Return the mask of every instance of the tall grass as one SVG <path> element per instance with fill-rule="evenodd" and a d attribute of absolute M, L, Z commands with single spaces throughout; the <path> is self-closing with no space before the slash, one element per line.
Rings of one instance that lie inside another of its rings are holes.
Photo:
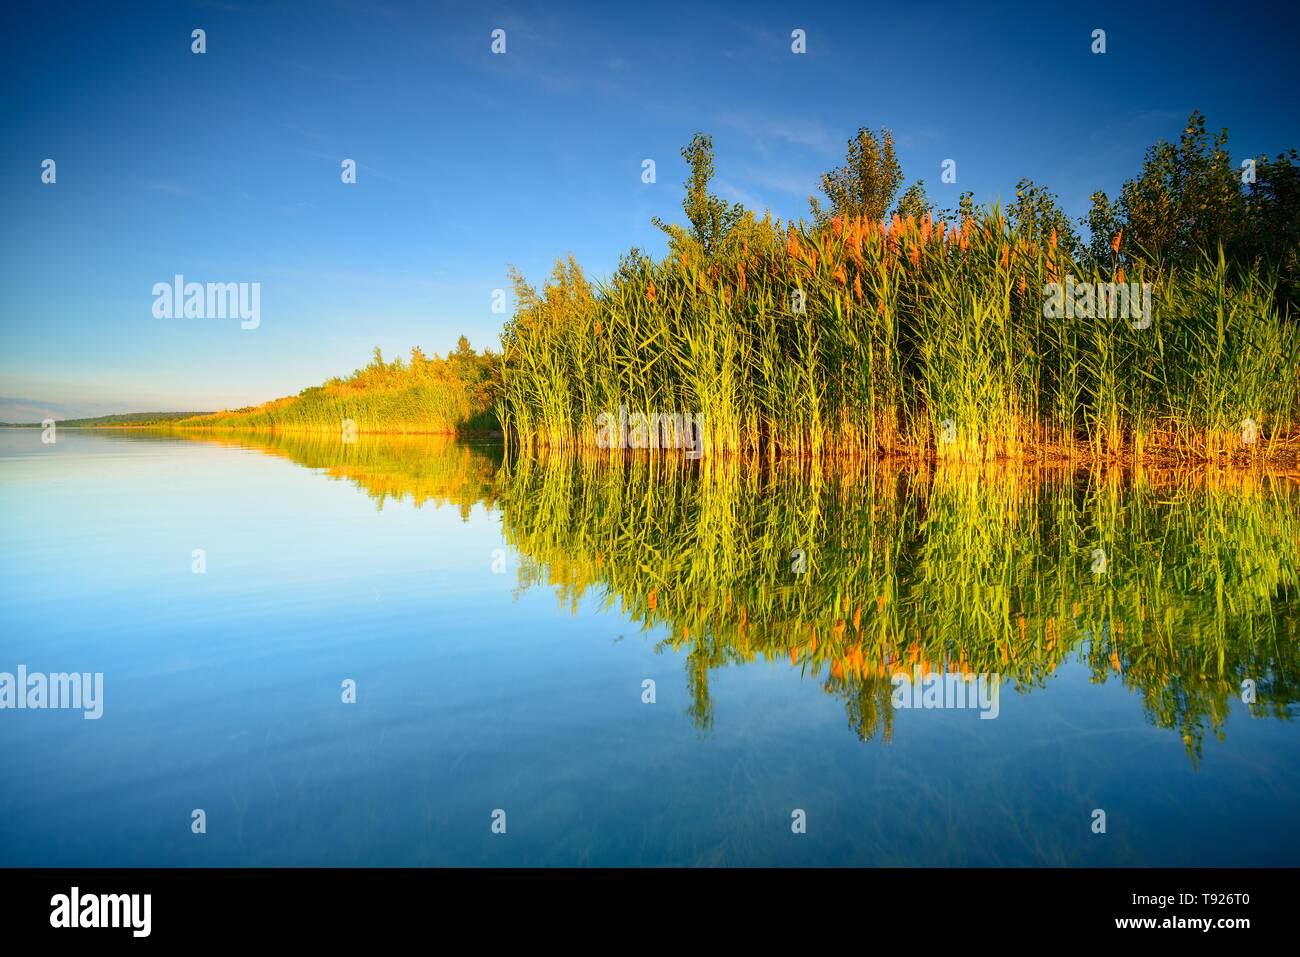
<path fill-rule="evenodd" d="M 491 431 L 499 428 L 494 408 L 497 389 L 494 379 L 500 368 L 497 358 L 491 353 L 477 354 L 462 338 L 460 349 L 444 357 L 426 357 L 418 348 L 412 350 L 409 360 L 386 361 L 377 348 L 371 363 L 346 378 L 333 378 L 321 386 L 306 388 L 298 395 L 274 400 L 258 406 L 197 416 L 175 423 L 178 427 L 190 429 L 228 429 L 261 431 L 339 433 L 346 420 L 357 433 L 411 433 L 450 434 Z"/>
<path fill-rule="evenodd" d="M 517 277 L 517 311 L 503 334 L 502 390 L 497 410 L 510 440 L 523 449 L 595 447 L 598 415 L 626 405 L 630 411 L 704 413 L 704 451 L 766 457 L 861 457 L 900 453 L 966 460 L 1032 456 L 1205 458 L 1226 453 L 1260 458 L 1294 455 L 1300 383 L 1300 334 L 1275 308 L 1270 277 L 1238 272 L 1217 255 L 1176 273 L 1130 262 L 1105 269 L 1073 259 L 1054 239 L 1015 230 L 999 209 L 991 206 L 955 226 L 925 218 L 880 223 L 836 218 L 815 229 L 749 221 L 710 257 L 679 246 L 661 262 L 634 253 L 605 283 L 592 283 L 573 260 L 560 264 L 539 292 Z M 1152 283 L 1151 324 L 1123 316 L 1045 318 L 1045 286 L 1069 278 L 1078 283 Z M 1242 440 L 1251 420 L 1254 442 Z"/>

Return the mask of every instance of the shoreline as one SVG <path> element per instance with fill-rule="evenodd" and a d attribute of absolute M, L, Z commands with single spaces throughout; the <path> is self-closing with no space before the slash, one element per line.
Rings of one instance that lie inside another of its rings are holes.
<path fill-rule="evenodd" d="M 509 436 L 502 430 L 449 431 L 443 430 L 357 430 L 355 436 L 381 439 L 410 438 L 441 438 L 453 441 L 501 443 L 510 454 L 534 457 L 569 457 L 605 461 L 645 459 L 669 463 L 681 458 L 684 463 L 717 460 L 753 465 L 834 463 L 841 466 L 861 463 L 925 466 L 986 466 L 1085 469 L 1110 468 L 1168 470 L 1230 469 L 1236 471 L 1262 470 L 1271 474 L 1300 474 L 1300 436 L 1259 443 L 1259 450 L 1229 450 L 1176 452 L 1163 446 L 1136 454 L 1130 449 L 1113 454 L 1096 455 L 1085 442 L 1072 447 L 1045 445 L 1018 455 L 997 454 L 984 457 L 939 454 L 935 447 L 896 447 L 891 451 L 863 452 L 825 449 L 815 454 L 767 449 L 709 450 L 696 460 L 684 455 L 680 449 L 636 448 L 602 448 L 594 444 L 550 446 L 537 441 L 521 442 L 517 436 Z M 237 426 L 184 426 L 165 424 L 115 424 L 62 427 L 82 432 L 145 432 L 199 437 L 206 434 L 319 438 L 338 436 L 338 430 Z M 41 425 L 3 425 L 5 429 L 40 429 Z"/>

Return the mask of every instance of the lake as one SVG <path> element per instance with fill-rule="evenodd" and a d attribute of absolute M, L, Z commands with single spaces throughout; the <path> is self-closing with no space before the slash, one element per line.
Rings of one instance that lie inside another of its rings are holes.
<path fill-rule="evenodd" d="M 101 717 L 87 721 L 81 709 L 0 709 L 0 866 L 294 865 L 1300 865 L 1300 659 L 1300 477 L 1251 473 L 866 465 L 827 467 L 709 461 L 506 456 L 500 446 L 415 437 L 186 436 L 64 430 L 47 446 L 39 429 L 0 430 L 0 672 L 102 674 Z"/>

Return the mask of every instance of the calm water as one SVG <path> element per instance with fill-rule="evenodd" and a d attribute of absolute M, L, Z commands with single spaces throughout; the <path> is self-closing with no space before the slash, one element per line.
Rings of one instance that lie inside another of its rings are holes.
<path fill-rule="evenodd" d="M 44 446 L 38 430 L 0 430 L 0 672 L 103 672 L 103 717 L 93 721 L 72 710 L 0 710 L 0 865 L 1300 864 L 1300 728 L 1297 724 L 1300 490 L 1295 478 L 1005 473 L 976 470 L 772 473 L 715 462 L 683 468 L 554 460 L 503 464 L 500 450 L 424 440 L 223 441 L 66 431 Z M 972 708 L 896 708 L 891 674 L 1001 674 L 995 720 Z M 191 833 L 192 810 L 206 812 L 207 833 Z M 493 810 L 506 811 L 506 834 L 491 833 Z M 1095 808 L 1106 812 L 1106 833 L 1092 833 Z M 344 680 L 356 681 L 356 703 L 342 702 Z M 806 834 L 792 832 L 794 810 L 806 814 Z M 1242 702 L 1242 681 L 1254 681 L 1254 703 Z"/>

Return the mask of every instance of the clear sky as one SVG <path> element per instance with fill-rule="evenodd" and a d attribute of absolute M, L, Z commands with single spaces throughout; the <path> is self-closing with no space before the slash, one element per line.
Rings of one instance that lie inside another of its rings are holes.
<path fill-rule="evenodd" d="M 1158 137 L 1175 139 L 1193 108 L 1230 130 L 1234 159 L 1300 146 L 1295 74 L 1299 19 L 1293 3 L 1007 5 L 996 15 L 969 4 L 672 3 L 513 4 L 212 2 L 5 6 L 0 42 L 5 107 L 0 152 L 0 207 L 3 211 L 0 421 L 139 410 L 214 410 L 288 394 L 364 364 L 371 350 L 445 352 L 465 333 L 475 347 L 495 346 L 503 318 L 490 307 L 511 263 L 540 283 L 555 258 L 572 252 L 594 277 L 605 276 L 630 245 L 659 253 L 665 245 L 650 216 L 680 219 L 683 145 L 697 129 L 715 136 L 718 193 L 785 218 L 805 214 L 820 173 L 842 161 L 846 141 L 859 126 L 892 128 L 907 179 L 924 178 L 932 202 L 953 207 L 964 189 L 981 201 L 1008 197 L 1022 175 L 1051 186 L 1074 218 L 1084 214 L 1093 190 L 1115 191 Z M 154 318 L 152 286 L 180 273 L 189 281 L 261 283 L 260 327 L 241 331 L 238 321 Z M 957 184 L 940 184 L 943 160 L 957 162 Z M 806 30 L 807 53 L 791 53 L 791 30 Z M 194 28 L 206 30 L 207 53 L 190 52 Z M 357 183 L 341 183 L 341 162 L 357 163 Z M 1096 28 L 1106 29 L 1106 54 L 1090 52 Z M 657 162 L 657 183 L 641 182 L 646 157 Z M 40 181 L 46 158 L 58 163 L 55 184 Z M 506 53 L 490 52 L 496 28 L 506 30 Z"/>

